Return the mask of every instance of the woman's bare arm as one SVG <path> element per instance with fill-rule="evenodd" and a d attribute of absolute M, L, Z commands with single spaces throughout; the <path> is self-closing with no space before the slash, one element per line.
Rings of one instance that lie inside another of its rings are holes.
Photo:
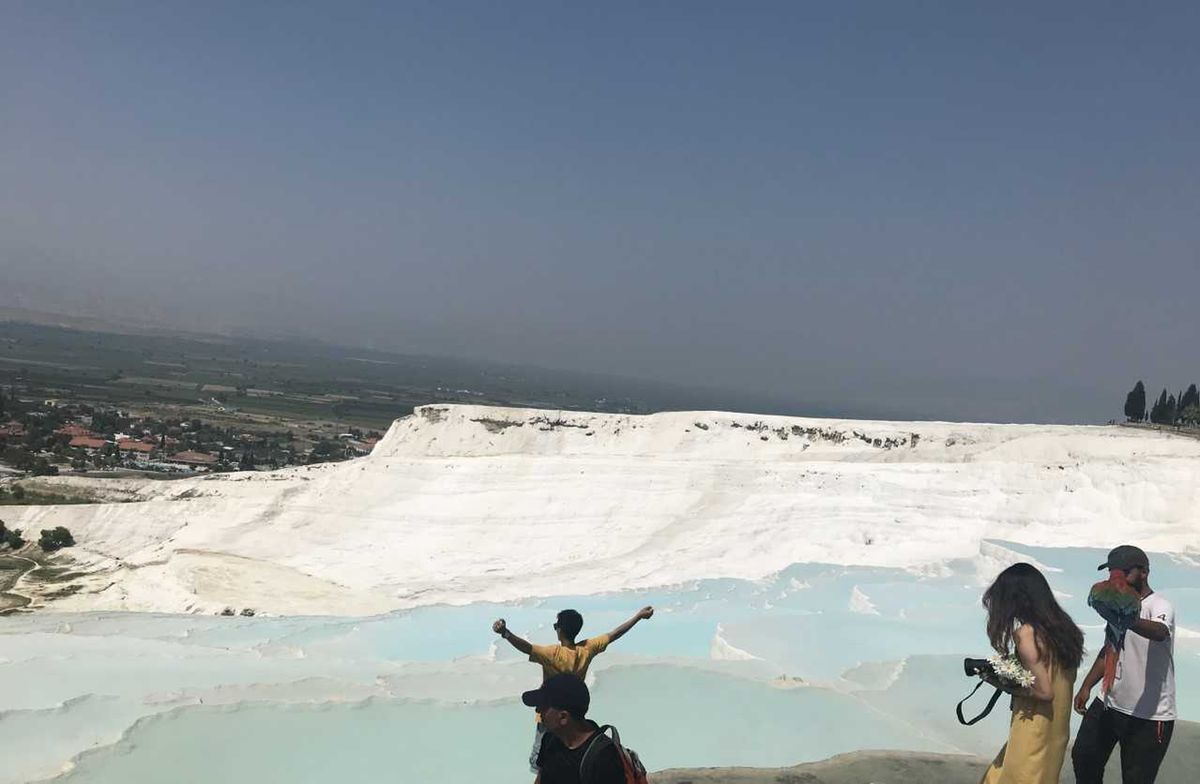
<path fill-rule="evenodd" d="M 1016 642 L 1017 654 L 1023 666 L 1033 674 L 1035 680 L 1033 686 L 1027 689 L 1014 690 L 1013 693 L 1029 697 L 1036 700 L 1050 702 L 1053 698 L 1053 686 L 1049 667 L 1044 655 L 1039 653 L 1033 628 L 1027 625 L 1023 625 L 1016 630 L 1014 635 Z"/>

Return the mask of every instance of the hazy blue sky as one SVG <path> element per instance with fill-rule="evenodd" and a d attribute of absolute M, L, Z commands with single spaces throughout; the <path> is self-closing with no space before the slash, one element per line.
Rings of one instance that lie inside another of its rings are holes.
<path fill-rule="evenodd" d="M 338 342 L 706 384 L 895 415 L 1003 420 L 1102 420 L 1119 415 L 1123 392 L 1140 376 L 1154 389 L 1200 380 L 1200 7 L 1194 3 L 593 3 L 24 2 L 0 1 L 0 303 L 166 322 L 190 328 L 318 335 Z"/>

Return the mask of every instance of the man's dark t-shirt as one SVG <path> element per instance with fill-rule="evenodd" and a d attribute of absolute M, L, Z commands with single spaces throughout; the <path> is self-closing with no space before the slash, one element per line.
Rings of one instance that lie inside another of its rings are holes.
<path fill-rule="evenodd" d="M 552 733 L 545 733 L 537 761 L 541 774 L 541 784 L 586 784 L 580 779 L 580 766 L 585 752 L 594 738 L 590 738 L 575 749 L 570 749 Z M 593 751 L 588 764 L 591 771 L 591 779 L 587 784 L 625 784 L 625 775 L 615 746 L 605 743 L 603 747 Z"/>

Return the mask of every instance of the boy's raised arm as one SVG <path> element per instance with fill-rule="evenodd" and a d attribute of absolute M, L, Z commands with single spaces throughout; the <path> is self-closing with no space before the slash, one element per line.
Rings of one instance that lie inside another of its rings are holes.
<path fill-rule="evenodd" d="M 652 618 L 655 609 L 651 606 L 646 606 L 640 610 L 628 620 L 612 630 L 609 634 L 609 642 L 615 642 L 632 628 L 641 620 Z"/>
<path fill-rule="evenodd" d="M 514 634 L 508 630 L 504 619 L 498 619 L 493 624 L 493 631 L 506 640 L 517 650 L 523 654 L 528 655 L 532 652 L 532 646 L 529 642 Z"/>

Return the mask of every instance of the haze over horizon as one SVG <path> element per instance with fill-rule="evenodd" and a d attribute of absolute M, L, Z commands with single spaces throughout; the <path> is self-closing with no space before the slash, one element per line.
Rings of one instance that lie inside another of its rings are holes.
<path fill-rule="evenodd" d="M 548 3 L 497 4 L 147 3 L 9 3 L 0 37 L 0 305 L 165 324 L 196 331 L 308 336 L 348 345 L 653 379 L 890 416 L 991 421 L 1095 422 L 1120 416 L 1123 394 L 1140 377 L 1152 394 L 1200 380 L 1197 292 L 1200 288 L 1200 108 L 1194 98 L 1200 58 L 1193 41 L 1200 8 L 1184 3 L 1135 8 L 1080 3 L 969 8 L 954 5 L 614 4 L 585 9 Z"/>

